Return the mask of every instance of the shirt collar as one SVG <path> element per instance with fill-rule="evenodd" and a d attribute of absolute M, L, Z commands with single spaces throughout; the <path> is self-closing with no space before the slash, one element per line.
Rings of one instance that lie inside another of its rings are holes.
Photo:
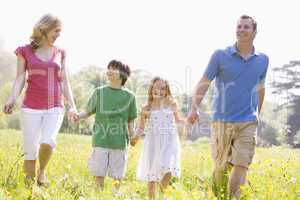
<path fill-rule="evenodd" d="M 236 54 L 238 54 L 237 45 L 236 43 L 234 44 L 233 45 L 229 47 L 229 50 L 231 55 Z M 252 55 L 256 55 L 256 57 L 259 53 L 255 48 L 256 47 L 252 47 L 254 48 L 254 52 L 253 51 Z"/>

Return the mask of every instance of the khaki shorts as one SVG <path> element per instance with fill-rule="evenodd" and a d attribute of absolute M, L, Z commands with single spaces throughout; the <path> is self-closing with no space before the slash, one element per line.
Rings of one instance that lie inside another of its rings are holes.
<path fill-rule="evenodd" d="M 213 121 L 212 124 L 211 145 L 212 147 L 212 156 L 215 163 L 216 167 L 224 167 L 228 162 L 232 165 L 240 166 L 248 168 L 252 161 L 255 152 L 256 138 L 255 140 L 256 135 L 256 131 L 258 123 L 257 121 L 241 122 L 227 122 Z"/>
<path fill-rule="evenodd" d="M 94 147 L 91 155 L 88 162 L 88 166 L 91 174 L 94 176 L 106 177 L 108 173 L 108 176 L 114 179 L 121 179 L 124 177 L 126 168 L 127 158 L 127 150 L 107 149 L 109 148 Z"/>

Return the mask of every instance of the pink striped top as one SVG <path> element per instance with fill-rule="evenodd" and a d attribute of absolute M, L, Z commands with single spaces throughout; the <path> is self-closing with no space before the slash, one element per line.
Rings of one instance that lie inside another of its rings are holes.
<path fill-rule="evenodd" d="M 39 58 L 35 53 L 30 44 L 23 46 L 19 47 L 15 50 L 16 55 L 22 55 L 25 60 L 25 67 L 27 74 L 27 83 L 28 83 L 22 107 L 36 109 L 47 109 L 55 107 L 63 107 L 62 97 L 61 78 L 61 62 L 65 57 L 65 51 L 56 47 L 55 46 L 54 51 L 52 58 L 48 61 L 44 61 Z"/>

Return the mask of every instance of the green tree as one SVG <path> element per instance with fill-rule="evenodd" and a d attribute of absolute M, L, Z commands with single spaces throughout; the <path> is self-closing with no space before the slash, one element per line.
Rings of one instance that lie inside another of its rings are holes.
<path fill-rule="evenodd" d="M 292 61 L 288 64 L 286 64 L 281 67 L 272 69 L 279 75 L 276 75 L 277 80 L 276 80 L 271 84 L 274 89 L 274 94 L 281 95 L 282 97 L 282 104 L 277 107 L 276 111 L 280 111 L 286 109 L 288 114 L 287 117 L 285 130 L 284 132 L 286 140 L 286 143 L 293 146 L 294 144 L 294 138 L 296 134 L 300 129 L 299 116 L 300 118 L 300 96 L 299 92 L 300 82 L 300 61 Z"/>

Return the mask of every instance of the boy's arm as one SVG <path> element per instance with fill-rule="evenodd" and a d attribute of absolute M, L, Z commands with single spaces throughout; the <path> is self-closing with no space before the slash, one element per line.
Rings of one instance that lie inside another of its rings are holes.
<path fill-rule="evenodd" d="M 97 95 L 97 91 L 95 90 L 92 95 L 89 99 L 88 102 L 83 111 L 82 111 L 76 115 L 75 120 L 77 122 L 81 119 L 85 119 L 96 113 L 96 106 L 98 102 L 97 99 L 98 101 Z"/>
<path fill-rule="evenodd" d="M 128 130 L 129 138 L 131 139 L 134 135 L 134 120 L 130 120 L 128 123 Z"/>

